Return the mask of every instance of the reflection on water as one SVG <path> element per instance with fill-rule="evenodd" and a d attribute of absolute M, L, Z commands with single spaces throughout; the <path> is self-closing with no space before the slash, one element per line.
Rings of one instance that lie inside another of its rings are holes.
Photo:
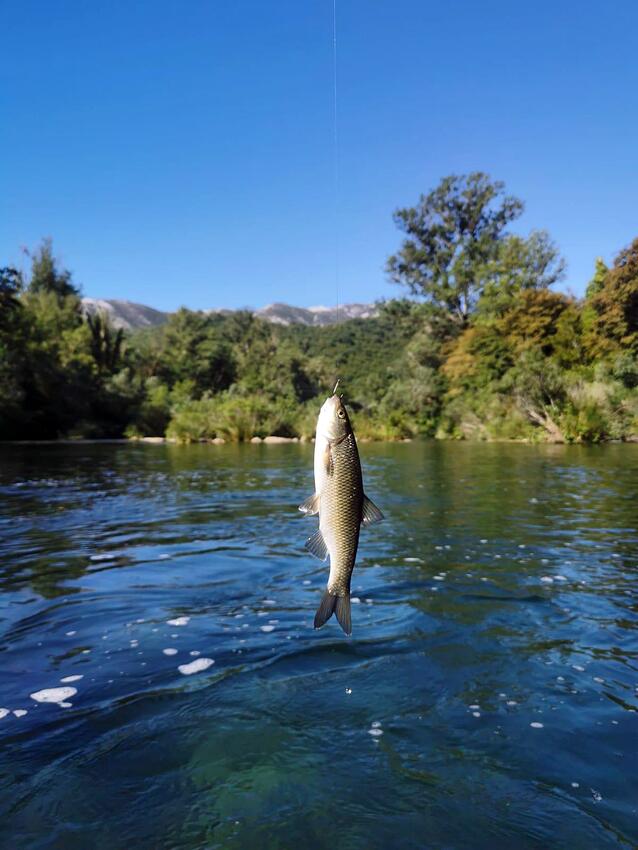
<path fill-rule="evenodd" d="M 311 446 L 66 446 L 0 447 L 0 846 L 39 848 L 292 848 L 548 848 L 634 847 L 638 841 L 638 606 L 636 592 L 638 557 L 638 446 L 568 447 L 416 443 L 362 447 L 368 492 L 388 517 L 364 532 L 353 584 L 353 638 L 345 639 L 335 622 L 314 633 L 312 623 L 327 568 L 309 558 L 302 545 L 316 522 L 297 515 L 296 506 L 312 488 Z M 38 702 L 30 697 L 40 691 L 57 702 Z"/>

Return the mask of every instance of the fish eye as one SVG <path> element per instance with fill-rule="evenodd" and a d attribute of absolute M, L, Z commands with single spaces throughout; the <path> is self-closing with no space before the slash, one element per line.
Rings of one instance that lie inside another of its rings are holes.
<path fill-rule="evenodd" d="M 345 418 L 345 412 L 343 408 L 340 408 L 338 411 L 338 415 L 341 419 Z"/>

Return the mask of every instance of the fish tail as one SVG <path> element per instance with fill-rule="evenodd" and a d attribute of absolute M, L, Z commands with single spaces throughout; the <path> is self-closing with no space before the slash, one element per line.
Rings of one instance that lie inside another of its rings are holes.
<path fill-rule="evenodd" d="M 321 628 L 334 613 L 338 621 L 346 635 L 350 635 L 352 630 L 351 623 L 351 611 L 350 594 L 343 596 L 339 596 L 332 594 L 327 589 L 324 593 L 319 606 L 315 615 L 314 624 L 315 629 Z"/>

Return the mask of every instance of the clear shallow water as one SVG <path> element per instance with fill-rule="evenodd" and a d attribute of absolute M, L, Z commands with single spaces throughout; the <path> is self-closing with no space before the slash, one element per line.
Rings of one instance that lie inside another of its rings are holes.
<path fill-rule="evenodd" d="M 361 447 L 368 490 L 388 519 L 362 533 L 359 562 L 353 578 L 353 637 L 345 640 L 334 620 L 317 633 L 312 623 L 327 568 L 307 555 L 302 544 L 317 524 L 295 510 L 312 489 L 311 446 L 0 446 L 0 706 L 12 712 L 0 719 L 0 846 L 39 848 L 340 848 L 629 848 L 638 844 L 638 446 L 556 447 L 417 443 Z M 67 707 L 33 701 L 30 694 L 55 687 L 75 688 Z M 202 659 L 215 660 L 207 669 L 184 676 L 178 667 Z"/>

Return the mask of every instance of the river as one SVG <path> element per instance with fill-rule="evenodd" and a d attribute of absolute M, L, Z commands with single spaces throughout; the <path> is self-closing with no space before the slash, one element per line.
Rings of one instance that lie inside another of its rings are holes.
<path fill-rule="evenodd" d="M 312 491 L 312 445 L 177 446 L 129 445 L 1 446 L 0 464 L 0 846 L 10 848 L 189 848 L 344 850 L 631 848 L 638 843 L 638 445 L 566 446 L 416 442 L 361 446 L 367 492 L 386 514 L 386 521 L 362 531 L 358 565 L 353 577 L 353 636 L 346 639 L 334 619 L 316 633 L 311 624 L 327 575 L 326 565 L 312 559 L 302 546 L 317 524 L 295 509 Z"/>

